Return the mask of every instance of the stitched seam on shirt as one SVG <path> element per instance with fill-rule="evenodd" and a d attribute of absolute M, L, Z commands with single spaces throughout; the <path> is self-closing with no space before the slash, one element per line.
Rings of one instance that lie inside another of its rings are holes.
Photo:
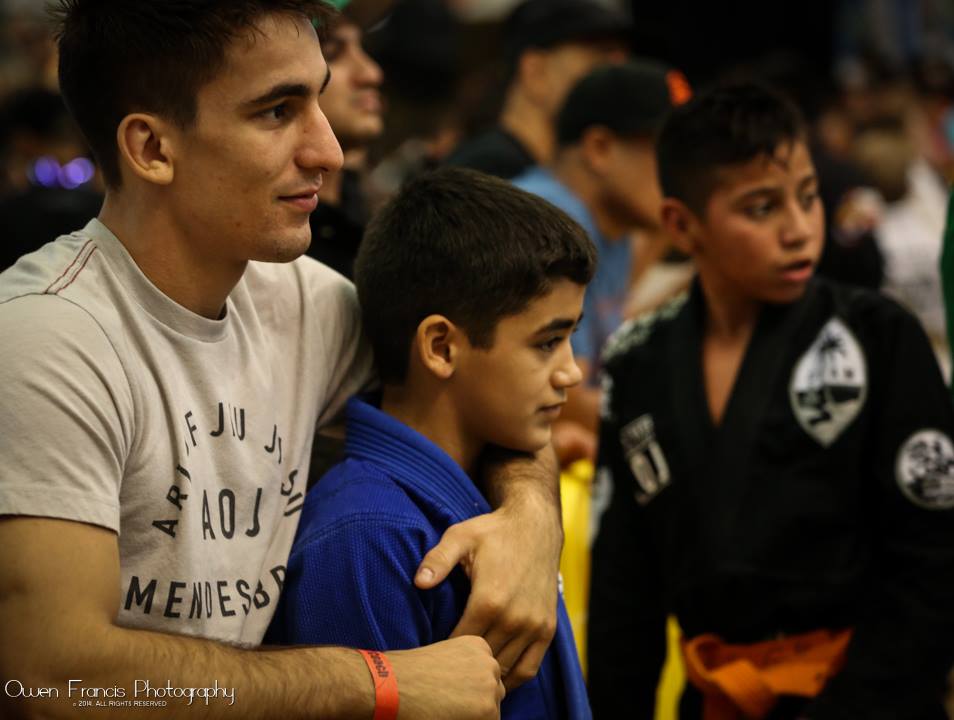
<path fill-rule="evenodd" d="M 53 294 L 57 295 L 71 285 L 79 276 L 87 264 L 92 255 L 98 249 L 94 246 L 87 256 L 78 270 L 74 274 L 72 278 L 62 287 L 56 290 Z"/>
<path fill-rule="evenodd" d="M 75 265 L 86 249 L 93 241 L 91 238 L 81 248 L 72 261 L 58 278 L 57 278 L 46 288 L 45 293 L 49 293 L 51 289 L 65 277 Z"/>

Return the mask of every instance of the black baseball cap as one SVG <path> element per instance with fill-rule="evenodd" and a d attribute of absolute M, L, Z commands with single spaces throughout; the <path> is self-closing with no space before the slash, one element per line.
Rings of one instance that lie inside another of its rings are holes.
<path fill-rule="evenodd" d="M 507 49 L 511 58 L 515 58 L 522 52 L 530 47 L 549 48 L 566 42 L 617 39 L 626 44 L 633 25 L 629 16 L 600 4 L 594 0 L 527 0 L 515 8 L 505 24 Z"/>
<path fill-rule="evenodd" d="M 570 91 L 557 118 L 557 140 L 561 147 L 573 144 L 581 138 L 586 129 L 595 125 L 603 126 L 621 136 L 654 135 L 670 110 L 688 100 L 691 95 L 690 85 L 682 72 L 656 61 L 638 58 L 625 63 L 598 67 L 579 81 Z"/>

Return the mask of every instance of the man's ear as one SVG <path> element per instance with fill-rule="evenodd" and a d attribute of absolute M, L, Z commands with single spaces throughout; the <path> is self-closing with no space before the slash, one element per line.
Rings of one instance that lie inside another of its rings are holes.
<path fill-rule="evenodd" d="M 128 170 L 148 182 L 159 185 L 167 185 L 172 182 L 174 175 L 174 147 L 173 130 L 169 123 L 152 114 L 134 113 L 124 117 L 117 130 L 117 140 L 120 156 Z"/>
<path fill-rule="evenodd" d="M 414 341 L 418 355 L 423 366 L 436 377 L 442 380 L 447 380 L 454 374 L 459 358 L 460 343 L 463 341 L 462 330 L 444 316 L 435 314 L 425 318 L 418 326 Z"/>
<path fill-rule="evenodd" d="M 578 144 L 581 156 L 589 169 L 598 175 L 603 175 L 609 168 L 617 139 L 616 135 L 605 126 L 595 125 L 585 129 Z"/>
<path fill-rule="evenodd" d="M 532 48 L 524 51 L 520 56 L 517 62 L 517 73 L 520 83 L 523 87 L 526 94 L 535 105 L 544 105 L 549 95 L 549 54 L 545 49 Z"/>
<path fill-rule="evenodd" d="M 694 212 L 683 202 L 675 198 L 667 197 L 662 200 L 661 210 L 662 226 L 678 250 L 687 255 L 695 255 L 699 250 L 700 223 Z"/>

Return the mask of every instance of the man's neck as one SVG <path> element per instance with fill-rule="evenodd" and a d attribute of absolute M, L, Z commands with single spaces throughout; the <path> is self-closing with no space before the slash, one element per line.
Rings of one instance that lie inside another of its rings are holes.
<path fill-rule="evenodd" d="M 468 475 L 472 475 L 477 459 L 484 445 L 475 441 L 466 431 L 458 414 L 454 410 L 449 397 L 439 390 L 432 392 L 420 392 L 405 386 L 386 385 L 382 393 L 381 410 L 426 437 L 446 452 Z"/>
<path fill-rule="evenodd" d="M 583 166 L 578 157 L 571 149 L 563 152 L 558 151 L 553 167 L 554 175 L 584 203 L 590 212 L 599 231 L 608 241 L 615 241 L 623 237 L 627 230 L 632 230 L 616 220 L 615 216 L 604 207 L 600 195 L 599 188 L 587 169 Z"/>
<path fill-rule="evenodd" d="M 212 319 L 221 318 L 227 297 L 244 273 L 247 262 L 228 262 L 219 257 L 210 257 L 202 253 L 202 245 L 195 243 L 165 214 L 157 210 L 142 210 L 152 205 L 141 202 L 125 202 L 109 191 L 98 219 L 119 239 L 144 275 L 164 294 L 178 304 L 199 315 Z"/>
<path fill-rule="evenodd" d="M 538 164 L 545 165 L 552 162 L 555 149 L 555 135 L 552 119 L 546 116 L 538 107 L 519 95 L 512 95 L 508 100 L 499 118 L 499 125 L 519 141 L 535 160 Z"/>

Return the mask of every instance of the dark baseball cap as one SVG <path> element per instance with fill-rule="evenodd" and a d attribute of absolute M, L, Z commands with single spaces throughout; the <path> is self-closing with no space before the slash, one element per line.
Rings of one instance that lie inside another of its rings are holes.
<path fill-rule="evenodd" d="M 686 78 L 680 71 L 653 60 L 638 59 L 624 63 L 598 67 L 579 81 L 570 91 L 557 117 L 557 140 L 561 147 L 573 144 L 581 138 L 587 128 L 597 125 L 605 127 L 621 136 L 654 135 L 670 110 L 691 98 L 690 86 Z"/>
<path fill-rule="evenodd" d="M 632 28 L 632 23 L 629 16 L 600 4 L 594 0 L 527 0 L 515 8 L 505 24 L 507 49 L 512 59 L 530 47 L 548 48 L 567 42 L 607 39 L 617 39 L 625 43 Z"/>

